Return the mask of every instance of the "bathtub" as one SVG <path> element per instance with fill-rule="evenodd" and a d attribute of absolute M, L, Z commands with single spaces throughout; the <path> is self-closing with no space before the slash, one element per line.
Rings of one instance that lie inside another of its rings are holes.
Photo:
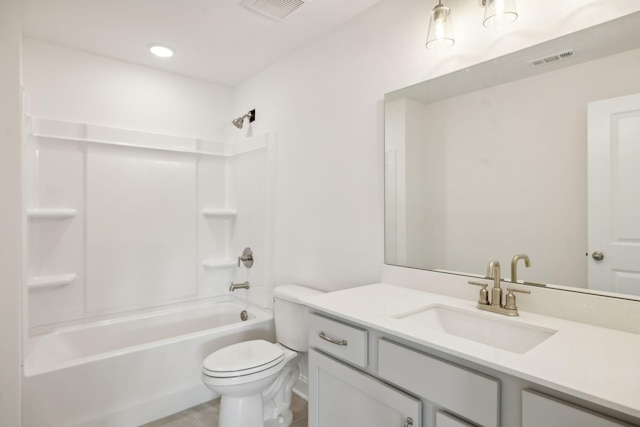
<path fill-rule="evenodd" d="M 207 355 L 219 348 L 237 342 L 250 339 L 275 340 L 272 313 L 229 296 L 225 296 L 191 304 L 58 329 L 30 338 L 26 351 L 23 384 L 23 427 L 98 426 L 136 426 L 168 415 L 217 397 L 214 393 L 205 387 L 200 379 L 202 362 Z M 246 321 L 240 320 L 243 309 L 249 315 Z"/>

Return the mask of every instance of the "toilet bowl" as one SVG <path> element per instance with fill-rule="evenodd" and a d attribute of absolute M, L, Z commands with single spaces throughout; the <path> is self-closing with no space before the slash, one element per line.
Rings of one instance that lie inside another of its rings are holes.
<path fill-rule="evenodd" d="M 225 347 L 209 355 L 203 362 L 202 379 L 206 386 L 221 396 L 220 412 L 218 423 L 218 427 L 288 427 L 293 420 L 290 408 L 292 390 L 298 378 L 298 365 L 301 355 L 308 350 L 307 339 L 307 307 L 299 300 L 303 297 L 320 293 L 319 291 L 295 285 L 286 285 L 274 289 L 274 316 L 278 343 L 272 343 L 262 340 L 254 340 L 242 342 Z"/>

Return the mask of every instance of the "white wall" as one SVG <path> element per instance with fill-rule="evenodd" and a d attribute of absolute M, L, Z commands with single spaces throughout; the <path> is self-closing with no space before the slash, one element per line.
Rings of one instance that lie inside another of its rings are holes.
<path fill-rule="evenodd" d="M 21 358 L 20 354 L 21 294 L 20 278 L 21 274 L 21 232 L 22 228 L 21 197 L 21 152 L 20 137 L 21 131 L 20 108 L 20 51 L 19 0 L 4 0 L 0 4 L 0 70 L 0 143 L 2 150 L 0 157 L 0 382 L 0 426 L 20 426 L 20 374 Z"/>
<path fill-rule="evenodd" d="M 279 138 L 278 215 L 276 225 L 276 278 L 278 282 L 296 282 L 327 290 L 331 290 L 378 281 L 380 265 L 383 261 L 383 156 L 382 101 L 384 93 L 609 20 L 640 9 L 637 0 L 580 0 L 561 2 L 555 0 L 519 1 L 520 20 L 503 30 L 489 31 L 482 26 L 482 10 L 474 0 L 451 0 L 447 2 L 455 14 L 456 45 L 447 51 L 431 51 L 424 48 L 429 12 L 436 3 L 422 0 L 383 0 L 378 5 L 312 44 L 287 57 L 237 88 L 235 110 L 238 114 L 250 108 L 257 108 L 256 129 L 278 129 Z"/>
<path fill-rule="evenodd" d="M 100 125 L 142 131 L 196 138 L 211 139 L 222 137 L 229 127 L 230 113 L 233 92 L 231 88 L 115 60 L 31 39 L 25 39 L 23 51 L 23 80 L 29 99 L 28 111 L 34 117 Z"/>

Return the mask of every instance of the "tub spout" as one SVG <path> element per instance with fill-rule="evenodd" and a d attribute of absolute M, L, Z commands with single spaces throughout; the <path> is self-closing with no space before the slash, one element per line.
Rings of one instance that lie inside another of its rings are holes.
<path fill-rule="evenodd" d="M 245 283 L 240 283 L 236 284 L 232 283 L 231 284 L 229 288 L 229 291 L 233 292 L 234 291 L 237 289 L 249 289 L 250 287 L 250 283 L 247 281 L 243 282 Z"/>

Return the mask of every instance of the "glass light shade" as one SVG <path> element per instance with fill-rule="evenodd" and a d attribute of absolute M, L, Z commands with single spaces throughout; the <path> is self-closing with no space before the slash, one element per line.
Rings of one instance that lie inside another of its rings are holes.
<path fill-rule="evenodd" d="M 453 32 L 453 26 L 450 9 L 440 3 L 432 9 L 428 31 L 426 45 L 427 48 L 447 48 L 453 46 L 455 43 Z"/>
<path fill-rule="evenodd" d="M 516 0 L 485 0 L 485 12 L 483 25 L 488 28 L 502 27 L 513 23 L 518 17 L 516 6 Z"/>

